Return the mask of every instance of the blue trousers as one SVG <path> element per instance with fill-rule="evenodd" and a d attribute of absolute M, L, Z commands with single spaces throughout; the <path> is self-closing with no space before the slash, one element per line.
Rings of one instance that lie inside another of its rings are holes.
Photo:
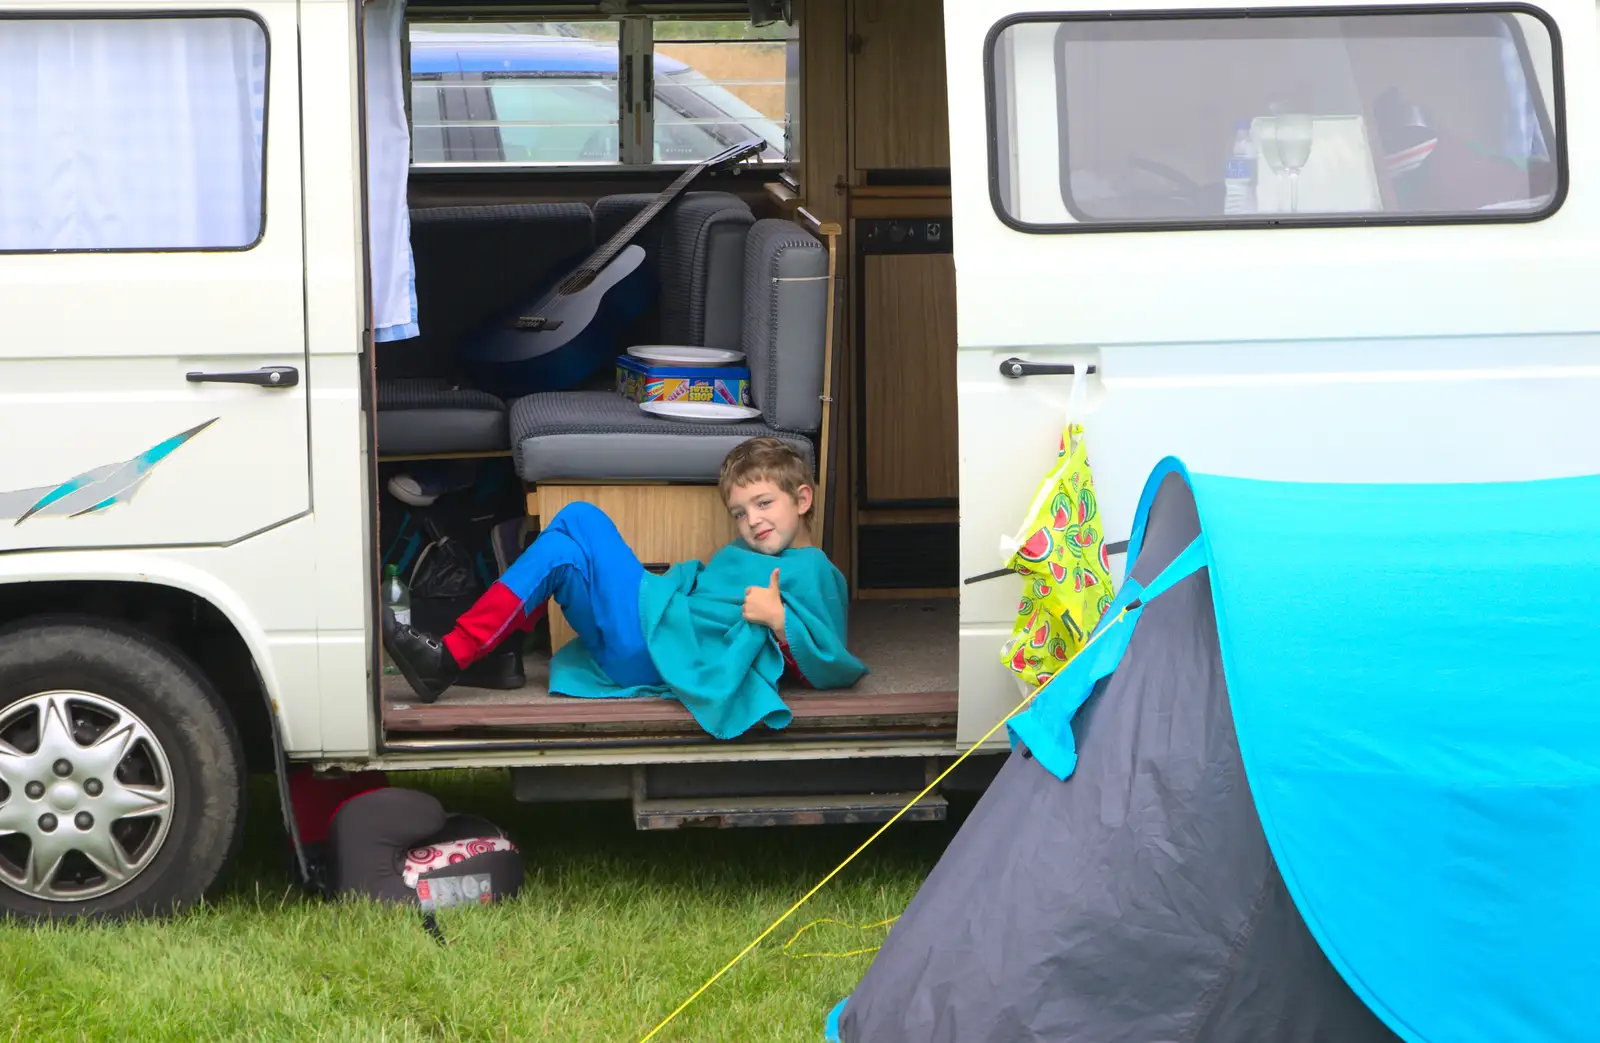
<path fill-rule="evenodd" d="M 645 643 L 639 617 L 639 591 L 646 571 L 607 515 L 594 505 L 580 502 L 568 505 L 546 522 L 542 532 L 474 606 L 461 616 L 446 643 L 462 667 L 492 648 L 512 630 L 524 629 L 551 596 L 606 675 L 619 686 L 654 685 L 662 683 Z"/>

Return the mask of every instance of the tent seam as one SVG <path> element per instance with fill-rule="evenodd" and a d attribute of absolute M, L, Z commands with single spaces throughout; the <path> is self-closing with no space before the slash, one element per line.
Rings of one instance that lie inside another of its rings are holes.
<path fill-rule="evenodd" d="M 1244 922 L 1230 945 L 1227 958 L 1218 974 L 1200 997 L 1190 1031 L 1180 1036 L 1180 1043 L 1192 1043 L 1209 1020 L 1217 1002 L 1236 974 L 1239 959 L 1248 943 L 1252 940 L 1270 896 L 1272 880 L 1270 875 L 1263 882 Z M 1275 863 L 1269 852 L 1269 859 Z"/>

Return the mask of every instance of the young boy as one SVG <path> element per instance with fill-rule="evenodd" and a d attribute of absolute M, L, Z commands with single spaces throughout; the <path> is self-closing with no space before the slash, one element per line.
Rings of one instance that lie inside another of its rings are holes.
<path fill-rule="evenodd" d="M 574 503 L 559 512 L 497 582 L 463 615 L 442 642 L 397 622 L 386 608 L 383 621 L 384 645 L 419 697 L 431 703 L 458 678 L 460 671 L 497 645 L 510 631 L 531 629 L 552 595 L 578 636 L 552 658 L 550 691 L 579 698 L 666 695 L 680 699 L 708 732 L 729 739 L 760 723 L 781 729 L 792 717 L 776 692 L 781 676 L 817 688 L 850 687 L 867 669 L 845 649 L 848 590 L 843 576 L 811 541 L 808 519 L 814 500 L 807 467 L 792 447 L 765 436 L 738 445 L 723 462 L 718 486 L 741 537 L 717 552 L 707 564 L 683 561 L 659 576 L 647 573 L 608 517 L 592 504 Z"/>

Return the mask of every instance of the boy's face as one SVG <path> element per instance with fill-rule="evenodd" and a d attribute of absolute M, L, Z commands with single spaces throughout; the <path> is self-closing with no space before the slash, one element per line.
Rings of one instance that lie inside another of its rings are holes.
<path fill-rule="evenodd" d="M 802 515 L 811 508 L 813 496 L 810 486 L 801 486 L 795 496 L 791 496 L 771 481 L 761 480 L 733 486 L 728 495 L 728 507 L 738 527 L 740 536 L 749 547 L 762 553 L 776 555 L 789 548 L 809 546 L 809 534 Z"/>

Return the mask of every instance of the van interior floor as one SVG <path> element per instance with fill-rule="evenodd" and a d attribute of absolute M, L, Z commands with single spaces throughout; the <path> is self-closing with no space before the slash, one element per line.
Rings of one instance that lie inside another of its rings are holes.
<path fill-rule="evenodd" d="M 957 710 L 957 600 L 951 599 L 906 601 L 873 599 L 851 604 L 849 646 L 871 671 L 852 689 L 825 693 L 786 685 L 781 694 L 795 716 L 788 728 L 775 732 L 759 727 L 741 738 L 745 741 L 859 738 L 946 738 L 954 736 Z M 525 659 L 527 686 L 510 691 L 458 687 L 450 689 L 434 704 L 420 703 L 402 677 L 385 673 L 382 683 L 384 730 L 391 739 L 410 741 L 429 736 L 454 739 L 511 737 L 550 741 L 578 739 L 606 745 L 636 742 L 713 742 L 678 701 L 671 699 L 586 699 L 552 695 L 548 690 L 548 657 L 529 654 Z"/>

